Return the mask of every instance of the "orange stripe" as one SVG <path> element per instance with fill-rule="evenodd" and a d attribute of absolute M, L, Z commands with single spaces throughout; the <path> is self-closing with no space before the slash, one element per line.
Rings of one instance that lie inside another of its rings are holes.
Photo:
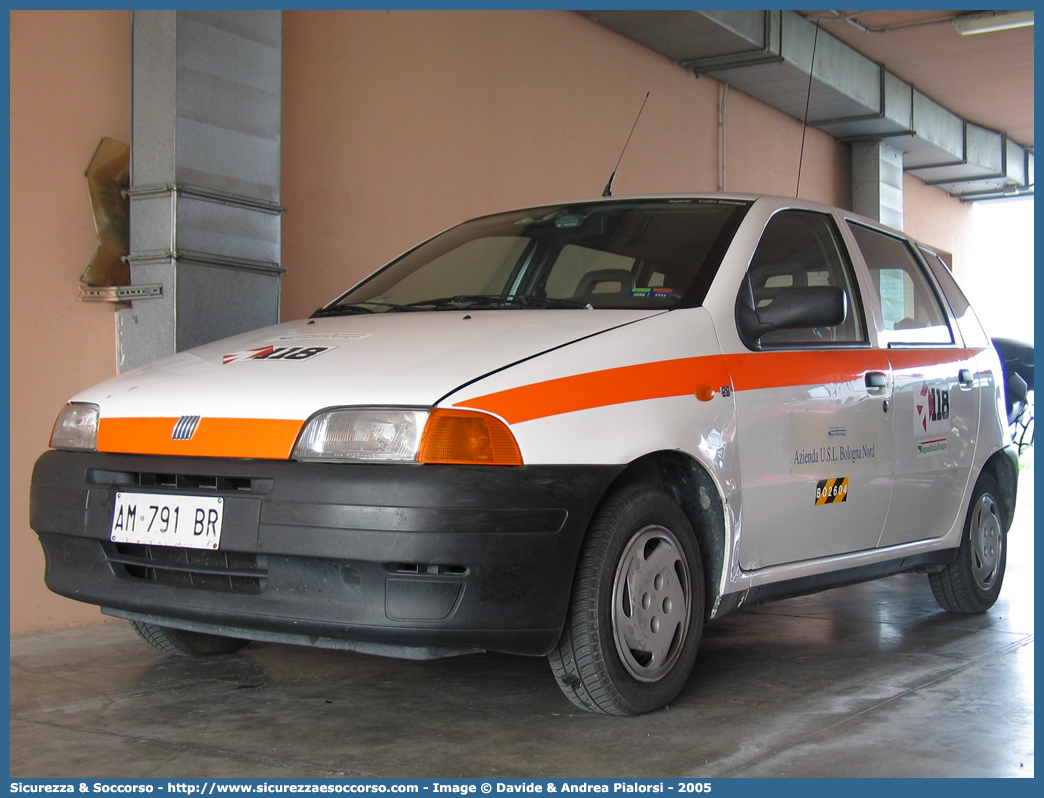
<path fill-rule="evenodd" d="M 453 407 L 466 407 L 494 413 L 512 424 L 544 417 L 628 402 L 693 394 L 698 385 L 707 384 L 717 391 L 722 385 L 731 385 L 723 358 L 716 355 L 656 362 L 586 373 L 518 387 L 459 402 Z"/>
<path fill-rule="evenodd" d="M 193 437 L 188 441 L 170 439 L 178 418 L 104 418 L 100 419 L 97 450 L 102 452 L 217 457 L 288 459 L 304 422 L 299 420 L 214 418 L 203 417 Z"/>
<path fill-rule="evenodd" d="M 724 356 L 727 366 L 732 375 L 736 390 L 751 390 L 844 382 L 862 379 L 867 371 L 888 371 L 888 353 L 878 350 L 865 350 L 836 350 L 817 352 L 804 351 L 745 353 Z"/>
<path fill-rule="evenodd" d="M 540 382 L 462 401 L 453 405 L 491 412 L 514 424 L 555 415 L 630 402 L 695 394 L 697 387 L 707 386 L 717 393 L 723 385 L 736 390 L 752 390 L 860 380 L 868 370 L 914 369 L 972 357 L 976 350 L 834 350 L 830 351 L 770 352 L 704 356 L 647 363 L 598 371 Z M 304 422 L 299 420 L 214 418 L 203 418 L 191 441 L 171 440 L 176 418 L 104 418 L 100 421 L 97 451 L 141 454 L 288 459 Z"/>
<path fill-rule="evenodd" d="M 746 353 L 723 356 L 732 375 L 735 390 L 748 390 L 841 382 L 862 379 L 868 371 L 906 370 L 927 367 L 971 358 L 978 350 L 960 349 L 911 349 L 871 350 L 856 350 L 802 351 Z"/>
<path fill-rule="evenodd" d="M 955 361 L 969 359 L 982 350 L 965 349 L 961 350 L 928 350 L 924 351 L 914 349 L 900 350 L 888 350 L 888 356 L 893 368 L 897 370 L 903 370 L 927 367 Z M 953 378 L 958 376 L 954 373 Z"/>
<path fill-rule="evenodd" d="M 731 386 L 733 390 L 753 390 L 862 380 L 868 371 L 888 371 L 892 364 L 903 369 L 934 365 L 972 356 L 972 350 L 861 350 L 758 352 L 676 359 L 603 370 L 545 381 L 489 394 L 458 402 L 452 405 L 490 412 L 513 424 L 545 417 L 629 402 L 694 394 L 698 386 L 707 385 L 717 393 L 721 386 Z"/>

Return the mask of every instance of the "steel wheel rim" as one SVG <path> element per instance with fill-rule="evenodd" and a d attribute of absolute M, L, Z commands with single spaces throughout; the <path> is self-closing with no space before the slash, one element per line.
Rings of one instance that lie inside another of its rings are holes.
<path fill-rule="evenodd" d="M 973 510 L 971 530 L 972 575 L 978 587 L 984 591 L 991 589 L 996 583 L 1003 553 L 1003 540 L 1002 527 L 998 505 L 991 495 L 985 494 L 980 497 Z"/>
<path fill-rule="evenodd" d="M 619 561 L 614 580 L 612 595 L 612 627 L 616 646 L 621 662 L 630 675 L 641 682 L 655 682 L 668 673 L 677 661 L 685 642 L 691 613 L 691 581 L 687 560 L 674 533 L 662 526 L 650 525 L 638 531 L 627 544 Z"/>

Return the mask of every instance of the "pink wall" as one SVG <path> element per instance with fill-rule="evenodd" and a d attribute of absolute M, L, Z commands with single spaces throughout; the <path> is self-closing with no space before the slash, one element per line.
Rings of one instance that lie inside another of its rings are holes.
<path fill-rule="evenodd" d="M 728 191 L 794 196 L 798 189 L 798 172 L 800 163 L 800 197 L 848 208 L 851 198 L 851 154 L 848 146 L 813 128 L 805 131 L 804 151 L 802 156 L 802 124 L 791 117 L 783 114 L 738 91 L 730 89 L 725 97 L 726 111 L 726 159 L 727 163 L 725 187 Z"/>
<path fill-rule="evenodd" d="M 131 14 L 127 11 L 11 11 L 11 72 L 10 365 L 11 627 L 12 633 L 85 624 L 103 620 L 96 608 L 63 599 L 47 591 L 43 584 L 44 560 L 36 535 L 28 527 L 28 496 L 32 462 L 47 446 L 55 416 L 70 395 L 115 373 L 115 327 L 112 307 L 79 301 L 79 278 L 97 246 L 84 172 L 102 136 L 129 143 Z"/>
<path fill-rule="evenodd" d="M 506 208 L 599 195 L 614 167 L 647 90 L 651 94 L 617 175 L 615 194 L 705 191 L 719 188 L 719 85 L 575 13 L 560 11 L 439 12 L 399 11 L 297 11 L 284 13 L 283 160 L 282 202 L 290 209 L 283 226 L 283 314 L 286 319 L 307 314 L 409 246 L 465 218 Z M 734 190 L 793 194 L 802 125 L 739 93 L 728 97 L 728 188 Z M 809 130 L 801 196 L 844 204 L 849 194 L 849 149 L 820 132 Z"/>
<path fill-rule="evenodd" d="M 927 185 L 917 178 L 908 175 L 904 176 L 904 229 L 910 236 L 953 255 L 952 267 L 959 280 L 963 271 L 970 268 L 972 223 L 972 206 L 948 195 L 939 189 Z"/>
<path fill-rule="evenodd" d="M 303 316 L 409 246 L 464 218 L 506 208 L 600 195 L 647 90 L 650 98 L 618 173 L 616 194 L 717 190 L 721 178 L 719 112 L 723 88 L 577 14 L 559 11 L 444 12 L 412 11 L 285 11 L 283 68 L 282 201 L 289 209 L 283 228 L 283 316 Z M 28 523 L 27 500 L 32 462 L 46 446 L 54 416 L 70 395 L 115 373 L 115 337 L 112 307 L 79 301 L 78 277 L 94 252 L 94 233 L 83 172 L 101 136 L 130 141 L 131 20 L 129 11 L 12 11 L 11 16 L 11 621 L 13 633 L 81 625 L 102 620 L 97 609 L 53 596 L 43 585 L 43 556 Z M 794 194 L 801 141 L 801 124 L 735 91 L 727 96 L 727 188 L 732 191 Z M 962 257 L 970 209 L 913 179 L 906 179 L 906 219 L 913 235 Z M 848 147 L 817 131 L 808 130 L 800 196 L 845 206 L 851 190 Z"/>

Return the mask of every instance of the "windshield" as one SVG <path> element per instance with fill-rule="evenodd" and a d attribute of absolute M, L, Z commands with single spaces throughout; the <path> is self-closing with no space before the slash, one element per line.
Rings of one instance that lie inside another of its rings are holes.
<path fill-rule="evenodd" d="M 727 247 L 750 203 L 740 201 L 709 199 L 611 201 L 538 208 L 485 217 L 461 224 L 415 248 L 315 314 L 319 316 L 411 310 L 539 308 L 575 308 L 662 309 L 700 305 Z"/>

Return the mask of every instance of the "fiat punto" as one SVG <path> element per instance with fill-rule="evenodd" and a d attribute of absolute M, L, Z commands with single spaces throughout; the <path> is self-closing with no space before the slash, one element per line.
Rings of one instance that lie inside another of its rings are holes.
<path fill-rule="evenodd" d="M 486 650 L 548 657 L 563 692 L 580 708 L 618 715 L 660 708 L 679 694 L 693 667 L 704 624 L 741 607 L 911 570 L 926 573 L 939 605 L 955 613 L 982 613 L 999 597 L 1017 486 L 1017 462 L 1006 433 L 1004 378 L 997 354 L 943 261 L 930 247 L 847 211 L 792 199 L 735 194 L 594 200 L 518 210 L 464 222 L 415 247 L 308 317 L 214 342 L 115 377 L 70 398 L 32 475 L 31 523 L 45 549 L 49 589 L 130 621 L 143 638 L 164 652 L 194 656 L 228 653 L 256 639 L 422 659 Z"/>

